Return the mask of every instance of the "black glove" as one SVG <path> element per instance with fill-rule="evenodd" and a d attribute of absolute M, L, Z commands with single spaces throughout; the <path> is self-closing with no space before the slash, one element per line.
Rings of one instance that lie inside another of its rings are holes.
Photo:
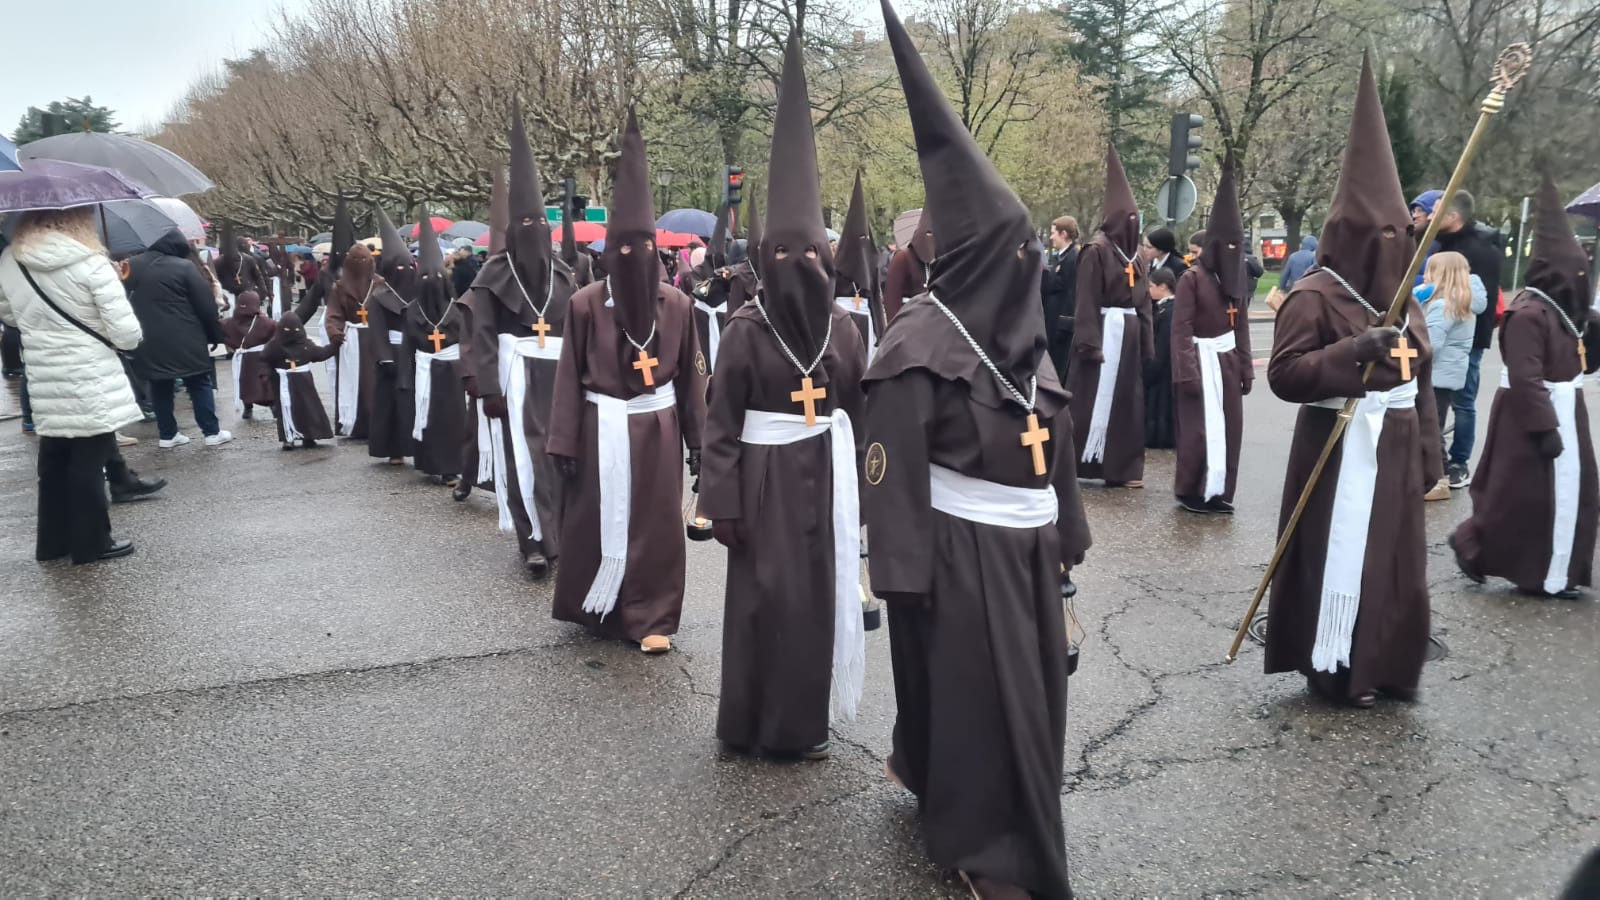
<path fill-rule="evenodd" d="M 478 382 L 475 375 L 465 375 L 462 379 L 464 389 L 467 395 L 474 400 L 479 398 Z"/>
<path fill-rule="evenodd" d="M 698 478 L 701 470 L 701 451 L 697 449 L 688 450 L 687 461 L 690 476 Z"/>
<path fill-rule="evenodd" d="M 1241 380 L 1241 395 L 1249 395 L 1253 387 L 1253 382 L 1254 378 L 1253 373 Z"/>
<path fill-rule="evenodd" d="M 1537 433 L 1533 436 L 1538 454 L 1542 459 L 1553 460 L 1560 456 L 1565 447 L 1558 431 L 1551 430 Z"/>
<path fill-rule="evenodd" d="M 508 416 L 508 406 L 504 394 L 480 397 L 480 404 L 485 416 L 492 418 L 503 418 Z"/>
<path fill-rule="evenodd" d="M 739 527 L 739 519 L 719 519 L 712 522 L 713 537 L 717 542 L 730 549 L 738 549 L 743 546 L 743 542 Z"/>
<path fill-rule="evenodd" d="M 1384 358 L 1399 339 L 1399 332 L 1390 327 L 1374 326 L 1355 338 L 1355 356 L 1358 363 L 1363 364 L 1371 363 Z"/>
<path fill-rule="evenodd" d="M 557 468 L 564 478 L 571 480 L 576 478 L 578 474 L 578 461 L 574 458 L 555 454 L 551 454 Z"/>

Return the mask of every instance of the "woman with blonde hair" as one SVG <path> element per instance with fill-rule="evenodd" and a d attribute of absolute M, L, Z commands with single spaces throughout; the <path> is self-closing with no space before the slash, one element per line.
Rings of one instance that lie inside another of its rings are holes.
<path fill-rule="evenodd" d="M 1487 307 L 1487 290 L 1479 277 L 1470 273 L 1467 258 L 1457 251 L 1438 252 L 1429 257 L 1424 272 L 1424 283 L 1414 291 L 1415 298 L 1425 310 L 1430 340 L 1434 353 L 1433 386 L 1439 413 L 1441 451 L 1447 457 L 1443 434 L 1446 417 L 1454 393 L 1464 386 L 1475 330 L 1475 316 Z M 1448 481 L 1442 480 L 1425 495 L 1426 500 L 1444 500 L 1450 497 Z"/>
<path fill-rule="evenodd" d="M 42 562 L 67 557 L 79 564 L 131 554 L 133 544 L 112 538 L 105 485 L 105 466 L 116 457 L 116 429 L 142 418 L 118 354 L 138 347 L 143 335 L 115 268 L 95 232 L 92 206 L 74 209 L 29 211 L 20 215 L 11 244 L 0 256 L 0 319 L 22 331 L 35 427 L 41 440 L 38 456 L 39 495 L 36 558 Z"/>

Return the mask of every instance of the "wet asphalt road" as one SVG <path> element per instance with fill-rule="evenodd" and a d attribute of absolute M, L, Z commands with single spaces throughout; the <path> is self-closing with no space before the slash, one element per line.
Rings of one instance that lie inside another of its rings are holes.
<path fill-rule="evenodd" d="M 524 580 L 484 494 L 458 505 L 412 472 L 372 463 L 359 445 L 283 454 L 268 419 L 231 426 L 239 439 L 225 448 L 156 449 L 153 426 L 134 426 L 133 466 L 173 482 L 159 498 L 114 509 L 117 532 L 139 542 L 132 558 L 82 568 L 33 562 L 33 446 L 9 421 L 0 429 L 0 894 L 436 894 L 513 896 L 962 897 L 920 854 L 912 800 L 880 777 L 894 711 L 886 631 L 869 634 L 868 691 L 859 720 L 838 730 L 831 762 L 783 765 L 721 756 L 712 737 L 720 670 L 721 552 L 691 544 L 689 594 L 677 653 L 655 659 L 549 619 L 549 586 Z M 1454 573 L 1442 539 L 1469 508 L 1464 492 L 1429 508 L 1434 625 L 1450 654 L 1427 669 L 1421 703 L 1337 711 L 1307 698 L 1297 676 L 1263 676 L 1254 644 L 1233 667 L 1220 660 L 1270 552 L 1293 408 L 1268 393 L 1251 395 L 1236 518 L 1193 518 L 1172 507 L 1170 452 L 1151 452 L 1145 491 L 1086 489 L 1096 545 L 1080 572 L 1077 616 L 1089 633 L 1072 691 L 1063 794 L 1074 886 L 1083 897 L 1551 896 L 1584 851 L 1600 843 L 1600 601 L 1549 602 L 1470 585 Z"/>

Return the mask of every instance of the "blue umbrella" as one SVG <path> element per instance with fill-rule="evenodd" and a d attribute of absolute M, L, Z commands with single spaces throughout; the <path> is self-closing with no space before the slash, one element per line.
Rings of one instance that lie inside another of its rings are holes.
<path fill-rule="evenodd" d="M 0 171 L 20 171 L 21 168 L 17 158 L 17 149 L 14 143 L 0 135 Z"/>
<path fill-rule="evenodd" d="M 124 200 L 146 199 L 155 195 L 150 189 L 109 169 L 54 160 L 24 160 L 20 171 L 0 173 L 0 213 L 47 209 L 66 209 Z"/>
<path fill-rule="evenodd" d="M 1593 219 L 1600 220 L 1600 184 L 1596 184 L 1585 191 L 1570 204 L 1566 207 L 1566 211 L 1572 214 L 1585 216 Z"/>
<path fill-rule="evenodd" d="M 605 246 L 605 240 L 602 238 L 598 240 L 590 242 L 586 245 L 586 249 L 592 253 L 597 254 L 603 253 Z"/>
<path fill-rule="evenodd" d="M 656 222 L 657 229 L 698 236 L 708 239 L 715 229 L 716 215 L 698 209 L 682 208 L 672 210 L 662 215 Z"/>
<path fill-rule="evenodd" d="M 312 247 L 300 244 L 291 244 L 285 247 L 285 252 L 304 255 L 310 255 L 313 251 Z"/>

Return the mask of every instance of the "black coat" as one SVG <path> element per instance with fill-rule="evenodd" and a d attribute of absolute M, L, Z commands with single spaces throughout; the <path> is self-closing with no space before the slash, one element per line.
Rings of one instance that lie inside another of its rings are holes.
<path fill-rule="evenodd" d="M 1074 245 L 1048 259 L 1042 276 L 1041 293 L 1049 352 L 1059 375 L 1064 379 L 1071 353 L 1076 305 L 1077 268 L 1080 246 Z"/>
<path fill-rule="evenodd" d="M 1489 295 L 1489 301 L 1484 312 L 1477 316 L 1473 347 L 1474 351 L 1487 349 L 1491 344 L 1498 313 L 1497 303 L 1504 252 L 1491 238 L 1498 233 L 1488 229 L 1481 229 L 1475 221 L 1453 233 L 1438 233 L 1436 247 L 1438 252 L 1454 251 L 1463 255 L 1467 261 L 1470 273 L 1479 277 Z"/>
<path fill-rule="evenodd" d="M 190 258 L 188 244 L 175 229 L 156 241 L 147 251 L 133 258 L 125 287 L 145 338 L 133 355 L 138 372 L 146 379 L 166 380 L 212 372 L 213 366 L 208 345 L 224 341 L 212 289 Z"/>

